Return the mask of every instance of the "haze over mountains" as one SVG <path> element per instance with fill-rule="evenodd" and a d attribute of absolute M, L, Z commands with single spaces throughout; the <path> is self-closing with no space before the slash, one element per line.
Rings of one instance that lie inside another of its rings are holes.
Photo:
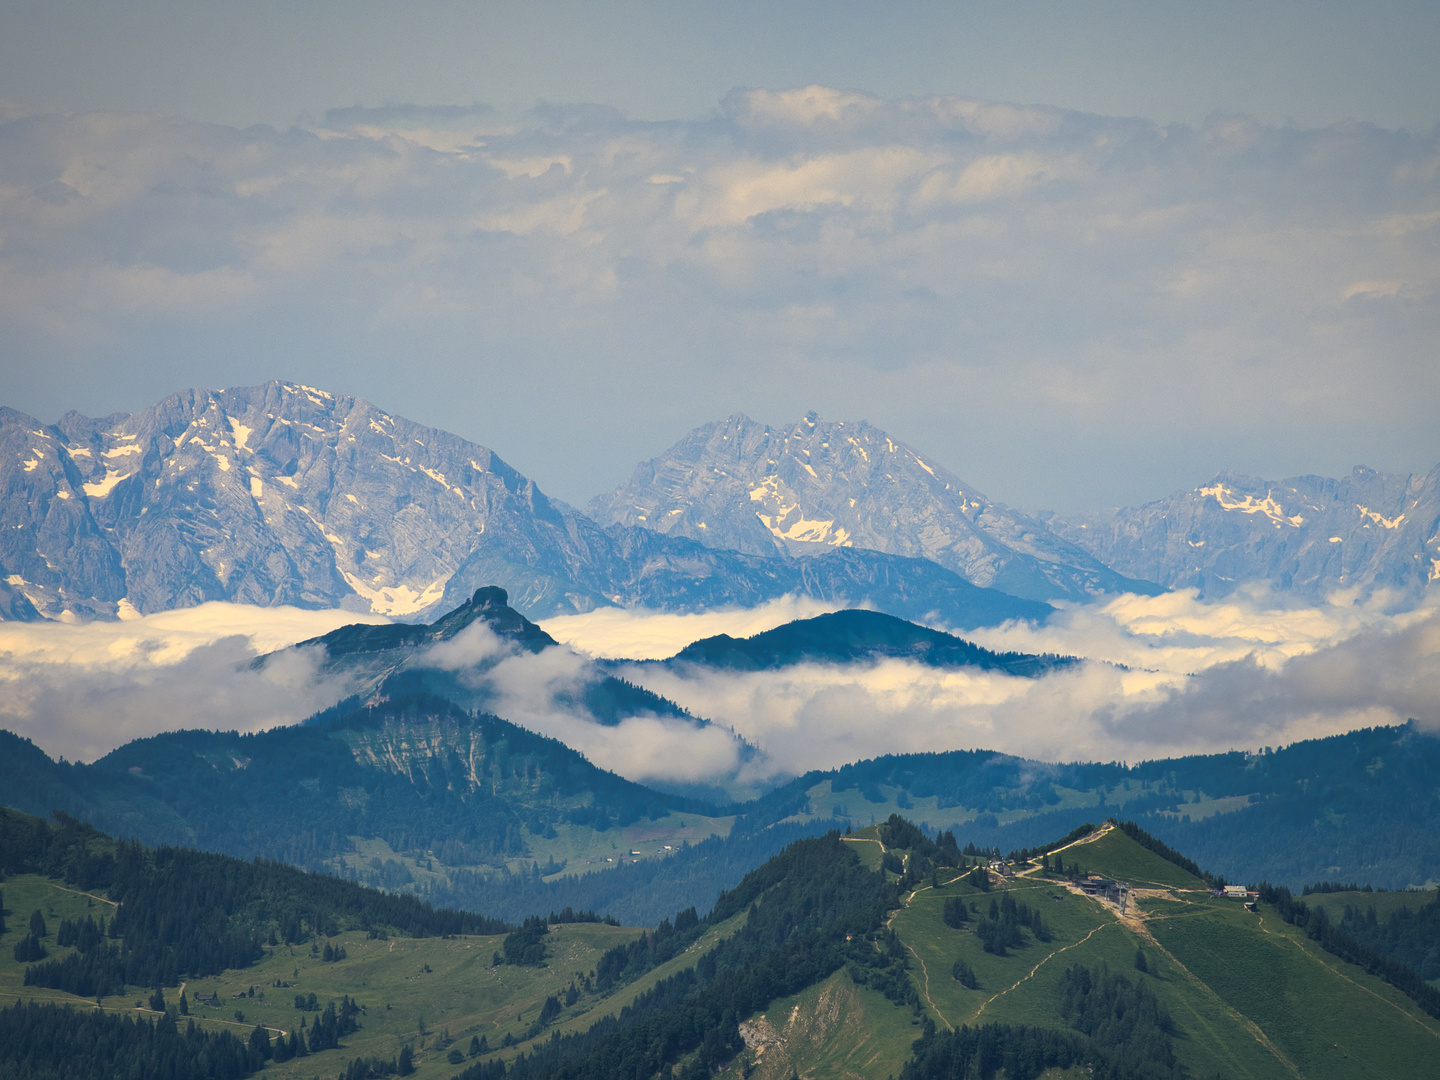
<path fill-rule="evenodd" d="M 590 507 L 594 519 L 554 499 L 487 448 L 383 412 L 366 402 L 292 384 L 181 392 L 140 413 L 91 419 L 72 412 L 53 425 L 0 408 L 0 618 L 110 617 L 164 610 L 220 599 L 252 604 L 339 607 L 404 619 L 431 618 L 492 583 L 507 588 L 518 610 L 536 618 L 612 605 L 679 611 L 753 605 L 787 594 L 876 607 L 897 616 L 965 628 L 1047 616 L 1043 602 L 1192 585 L 1214 594 L 1255 579 L 1315 600 L 1337 589 L 1390 590 L 1396 603 L 1415 604 L 1440 571 L 1440 472 L 1407 478 L 1360 470 L 1344 481 L 1307 478 L 1278 484 L 1229 476 L 1144 507 L 1070 520 L 1018 512 L 981 494 L 941 465 L 865 422 L 823 421 L 811 414 L 791 428 L 775 429 L 738 416 L 699 428 Z"/>
<path fill-rule="evenodd" d="M 11 410 L 0 410 L 0 562 L 7 592 L 1 613 L 11 618 L 109 616 L 160 611 L 220 599 L 252 604 L 339 608 L 416 619 L 457 606 L 484 585 L 502 584 L 522 611 L 537 617 L 615 604 L 685 611 L 723 605 L 750 606 L 789 593 L 879 606 L 903 617 L 935 616 L 953 626 L 971 626 L 1047 615 L 1044 605 L 981 589 L 928 561 L 857 550 L 801 561 L 717 551 L 640 529 L 606 529 L 545 493 L 491 451 L 444 432 L 392 416 L 365 402 L 294 384 L 270 383 L 260 387 L 179 393 L 138 414 L 89 419 L 72 412 L 51 426 Z"/>
<path fill-rule="evenodd" d="M 1047 516 L 1047 526 L 1122 572 L 1177 588 L 1197 587 L 1203 595 L 1224 595 L 1242 582 L 1264 580 L 1281 589 L 1315 601 L 1338 589 L 1364 596 L 1387 589 L 1399 606 L 1415 603 L 1427 587 L 1440 580 L 1440 468 L 1425 474 L 1387 474 L 1359 466 L 1342 479 L 1302 476 L 1274 482 L 1225 472 L 1195 489 L 1142 505 L 1063 520 Z"/>
<path fill-rule="evenodd" d="M 776 429 L 739 415 L 696 429 L 661 456 L 640 465 L 627 485 L 590 503 L 591 512 L 601 522 L 640 526 L 718 547 L 759 554 L 812 551 L 829 547 L 856 547 L 930 559 L 973 582 L 1034 599 L 1085 599 L 1100 593 L 1152 590 L 1150 583 L 1126 580 L 1070 541 L 1058 537 L 1038 521 L 991 500 L 938 463 L 924 461 L 915 450 L 866 423 L 828 422 L 811 413 L 792 428 Z"/>

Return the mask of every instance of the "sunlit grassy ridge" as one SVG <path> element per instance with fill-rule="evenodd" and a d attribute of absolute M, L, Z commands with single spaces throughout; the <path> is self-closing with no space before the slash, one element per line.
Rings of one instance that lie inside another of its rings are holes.
<path fill-rule="evenodd" d="M 909 964 L 910 1002 L 868 985 L 847 963 L 800 990 L 780 995 L 738 1018 L 745 1045 L 722 1065 L 723 1075 L 756 1079 L 898 1076 L 928 1022 L 940 1030 L 988 1024 L 1065 1028 L 1060 1008 L 1068 968 L 1108 969 L 1150 989 L 1170 1018 L 1174 1055 L 1193 1078 L 1431 1077 L 1440 1058 L 1440 1025 L 1400 992 L 1325 952 L 1265 904 L 1252 914 L 1238 901 L 1213 897 L 1202 881 L 1115 828 L 1103 828 L 1061 850 L 1066 865 L 1128 881 L 1135 888 L 1125 913 L 1032 864 L 972 878 L 972 869 L 926 864 L 922 853 L 883 844 L 897 834 L 875 826 L 841 839 L 835 854 L 899 882 L 896 865 L 909 872 L 897 905 L 884 916 Z M 263 1075 L 284 1078 L 335 1076 L 355 1057 L 394 1059 L 406 1045 L 414 1049 L 418 1076 L 449 1077 L 476 1061 L 511 1060 L 554 1037 L 584 1032 L 603 1017 L 617 1017 L 662 982 L 693 967 L 748 923 L 744 904 L 674 957 L 606 995 L 583 989 L 606 949 L 635 940 L 640 929 L 568 922 L 547 934 L 545 967 L 495 965 L 503 935 L 414 938 L 355 930 L 270 948 L 253 966 L 187 982 L 189 1015 L 203 1025 L 247 1035 L 257 1023 L 286 1034 L 317 1014 L 295 1008 L 296 994 L 324 1005 L 347 994 L 361 1005 L 360 1030 L 345 1037 L 342 1047 L 266 1068 Z M 105 915 L 107 899 L 31 873 L 3 882 L 8 929 L 0 943 L 0 1002 L 35 997 L 93 1009 L 95 1001 L 23 986 L 23 968 L 11 955 L 33 909 L 45 915 L 51 955 L 65 955 L 53 942 L 60 919 Z M 1040 915 L 1003 954 L 986 950 L 976 926 L 1008 898 Z M 107 1009 L 148 1016 L 150 987 L 130 987 L 100 1003 Z M 531 1040 L 543 1003 L 574 985 L 576 998 Z M 961 926 L 946 925 L 945 906 L 959 900 L 966 909 Z M 953 977 L 958 960 L 975 976 L 972 988 Z M 345 959 L 326 963 L 322 946 L 344 947 Z M 779 879 L 754 895 L 761 909 L 775 893 Z M 471 1040 L 484 1037 L 488 1053 L 472 1059 Z M 173 1007 L 179 988 L 163 991 Z M 694 1055 L 677 1064 L 695 1068 Z M 1328 896 L 1353 902 L 1357 894 Z"/>

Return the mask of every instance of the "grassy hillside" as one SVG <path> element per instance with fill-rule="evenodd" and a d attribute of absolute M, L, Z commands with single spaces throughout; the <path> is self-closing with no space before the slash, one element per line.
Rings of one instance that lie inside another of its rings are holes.
<path fill-rule="evenodd" d="M 409 1046 L 419 1076 L 498 1080 L 667 1073 L 689 1078 L 713 1072 L 738 1080 L 918 1076 L 916 1045 L 934 1066 L 937 1041 L 948 1033 L 987 1027 L 999 1047 L 1043 1036 L 1070 1055 L 1068 1067 L 1016 1069 L 1012 1080 L 1048 1076 L 1271 1080 L 1429 1077 L 1440 1054 L 1440 1022 L 1382 980 L 1330 954 L 1265 902 L 1257 913 L 1211 894 L 1202 881 L 1110 825 L 1059 850 L 1067 863 L 1132 885 L 1125 911 L 1032 863 L 995 870 L 964 857 L 950 836 L 932 840 L 898 818 L 850 835 L 794 844 L 723 897 L 713 917 L 674 937 L 592 922 L 562 923 L 546 933 L 544 967 L 494 963 L 506 936 L 471 932 L 409 937 L 365 920 L 364 896 L 347 901 L 350 921 L 264 947 L 251 966 L 182 976 L 190 1017 L 204 1027 L 249 1037 L 257 1024 L 281 1037 L 313 1024 L 327 1003 L 353 999 L 360 1027 L 338 1047 L 266 1067 L 262 1075 L 298 1079 L 342 1074 L 357 1057 L 393 1061 Z M 37 909 L 47 925 L 41 942 L 55 959 L 75 951 L 58 943 L 60 921 L 114 916 L 112 897 L 80 882 L 74 853 L 114 843 L 71 825 L 63 877 L 12 871 L 3 884 L 7 928 L 0 940 L 0 1003 L 31 998 L 150 1017 L 153 986 L 128 985 L 97 1000 L 23 985 L 25 966 L 12 956 Z M 1135 1040 L 1095 1033 L 1075 1011 L 1076 987 L 1087 980 L 1140 1004 L 1157 1020 L 1145 1037 L 1160 1056 L 1124 1067 Z M 607 950 L 639 941 L 639 968 L 602 990 Z M 252 903 L 235 925 L 266 925 Z M 162 990 L 167 1007 L 177 1006 L 179 979 Z"/>
<path fill-rule="evenodd" d="M 1140 845 L 1116 828 L 1108 828 L 1076 843 L 1062 852 L 1067 862 L 1077 862 L 1085 871 L 1119 879 L 1137 888 L 1170 888 L 1184 890 L 1206 889 L 1206 883 L 1194 874 Z"/>
<path fill-rule="evenodd" d="M 1116 828 L 1065 849 L 1084 869 L 1129 880 L 1140 891 L 1121 919 L 1118 910 L 1030 867 L 1008 881 L 991 874 L 991 890 L 976 888 L 960 875 L 941 872 L 938 887 L 921 883 L 890 922 L 914 960 L 910 975 L 928 1016 L 942 1029 L 997 1022 L 1055 1026 L 1062 976 L 1070 965 L 1102 966 L 1150 987 L 1174 1020 L 1174 1054 L 1194 1077 L 1426 1077 L 1440 1054 L 1440 1024 L 1391 987 L 1326 953 L 1272 913 L 1247 914 L 1240 902 L 1213 898 L 1199 880 L 1141 846 Z M 1005 894 L 1040 911 L 1051 940 L 1046 943 L 1027 931 L 1024 945 L 1001 957 L 985 951 L 973 927 L 992 899 Z M 943 922 L 944 903 L 953 897 L 977 906 L 969 924 L 956 930 Z M 970 990 L 951 976 L 957 959 L 969 965 L 978 987 Z M 1137 951 L 1145 952 L 1147 973 L 1136 970 Z"/>
<path fill-rule="evenodd" d="M 345 932 L 323 940 L 333 948 L 344 947 L 346 959 L 328 964 L 306 946 L 278 947 L 254 966 L 183 982 L 190 1017 L 205 1027 L 227 1029 L 247 1038 L 257 1023 L 286 1036 L 303 1021 L 312 1025 L 319 1014 L 295 1009 L 295 996 L 314 993 L 320 1006 L 348 995 L 363 1007 L 359 1031 L 343 1039 L 344 1047 L 266 1067 L 264 1076 L 304 1078 L 338 1074 L 355 1057 L 395 1058 L 406 1043 L 414 1047 L 419 1076 L 449 1076 L 458 1070 L 446 1060 L 449 1049 L 467 1050 L 472 1036 L 482 1035 L 497 1049 L 507 1035 L 523 1037 L 549 995 L 563 994 L 577 975 L 581 982 L 607 948 L 635 937 L 638 930 L 599 924 L 567 924 L 548 936 L 548 967 L 491 966 L 504 935 L 372 939 L 362 932 Z M 0 1006 L 19 1000 L 53 1001 L 94 1009 L 96 1000 L 22 984 L 24 968 L 12 955 L 31 910 L 42 910 L 51 931 L 45 942 L 52 955 L 62 957 L 74 950 L 55 947 L 55 930 L 61 919 L 104 913 L 108 906 L 99 894 L 88 897 L 50 879 L 27 874 L 8 879 L 3 885 L 8 931 L 0 940 Z M 153 988 L 134 986 L 100 1000 L 100 1008 L 128 1015 L 153 1016 L 147 1005 Z M 559 1024 L 585 1015 L 602 1000 L 589 993 L 565 1011 Z M 178 1004 L 180 986 L 164 990 L 168 1006 Z M 200 1003 L 218 994 L 218 1006 Z"/>

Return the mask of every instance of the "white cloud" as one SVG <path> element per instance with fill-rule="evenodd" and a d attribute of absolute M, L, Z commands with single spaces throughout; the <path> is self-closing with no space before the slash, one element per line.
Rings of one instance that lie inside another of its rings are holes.
<path fill-rule="evenodd" d="M 1210 605 L 1180 592 L 1156 598 L 1125 596 L 1103 606 L 1071 606 L 1045 627 L 1019 624 L 969 635 L 992 648 L 1056 652 L 1093 658 L 1081 666 L 1032 680 L 973 670 L 944 671 L 899 661 L 847 666 L 803 665 L 772 672 L 669 671 L 636 667 L 627 676 L 697 712 L 728 724 L 767 755 L 754 769 L 799 772 L 889 753 L 986 748 L 1047 760 L 1130 760 L 1282 744 L 1372 725 L 1415 721 L 1440 729 L 1440 609 L 1433 607 L 1395 617 L 1338 603 L 1319 608 L 1284 607 L 1265 596 L 1245 596 Z"/>
<path fill-rule="evenodd" d="M 249 665 L 255 657 L 350 623 L 385 621 L 347 611 L 311 611 L 211 602 L 199 606 L 119 622 L 61 623 L 0 623 L 0 725 L 26 737 L 51 754 L 89 762 L 128 741 L 171 730 L 194 728 L 253 731 L 299 721 L 345 696 L 345 685 L 317 678 L 316 657 L 306 650 L 284 653 L 258 671 Z"/>
<path fill-rule="evenodd" d="M 736 774 L 742 749 L 732 732 L 719 726 L 701 726 L 683 719 L 645 714 L 626 718 L 616 725 L 598 724 L 580 704 L 585 686 L 599 677 L 589 658 L 565 646 L 534 653 L 519 651 L 477 621 L 448 641 L 431 646 L 418 663 L 458 672 L 469 689 L 487 688 L 493 696 L 485 708 L 520 726 L 557 739 L 585 755 L 594 764 L 636 781 L 726 782 Z"/>
<path fill-rule="evenodd" d="M 1224 116 L 1198 128 L 947 98 L 890 100 L 822 87 L 732 94 L 716 117 L 688 123 L 631 123 L 607 108 L 547 107 L 504 117 L 483 109 L 349 109 L 315 130 L 232 129 L 152 115 L 32 113 L 0 125 L 0 333 L 15 344 L 4 360 L 19 405 L 46 415 L 142 406 L 183 384 L 246 383 L 282 374 L 356 393 L 495 446 L 565 498 L 584 501 L 686 428 L 740 408 L 774 422 L 806 411 L 877 421 L 1006 501 L 1079 505 L 1155 497 L 1231 467 L 1270 475 L 1432 465 L 1440 450 L 1433 418 L 1440 407 L 1440 256 L 1434 243 L 1440 137 L 1351 125 L 1295 131 Z"/>
<path fill-rule="evenodd" d="M 819 604 L 787 598 L 753 610 L 684 615 L 612 610 L 547 621 L 546 630 L 570 645 L 536 654 L 514 652 L 480 623 L 427 651 L 426 663 L 469 674 L 492 693 L 488 708 L 512 722 L 563 741 L 598 765 L 638 781 L 748 782 L 888 753 L 987 748 L 1048 760 L 1130 760 L 1285 743 L 1408 718 L 1440 731 L 1440 605 L 1393 616 L 1343 601 L 1303 608 L 1253 590 L 1210 604 L 1184 592 L 1065 607 L 1048 625 L 1010 624 L 968 635 L 990 648 L 1087 656 L 1091 662 L 1034 680 L 972 670 L 944 671 L 900 661 L 848 666 L 802 665 L 774 672 L 741 673 L 625 666 L 620 673 L 714 722 L 705 728 L 673 718 L 640 715 L 613 726 L 598 725 L 576 702 L 593 673 L 587 657 L 668 657 L 694 639 L 724 632 L 741 638 L 825 610 Z M 355 614 L 214 604 L 117 623 L 0 625 L 0 724 L 32 739 L 49 752 L 89 761 L 123 742 L 168 730 L 195 727 L 253 730 L 298 721 L 344 696 L 345 684 L 317 682 L 314 655 L 288 651 L 257 672 L 248 665 L 253 656 L 357 620 Z M 746 756 L 737 734 L 762 753 Z"/>
<path fill-rule="evenodd" d="M 750 609 L 711 610 L 702 613 L 682 614 L 649 611 L 645 609 L 600 608 L 584 614 L 557 617 L 545 621 L 541 626 L 554 638 L 592 656 L 607 659 L 666 659 L 696 640 L 721 634 L 746 638 L 791 621 L 813 617 L 836 609 L 834 604 L 789 594 Z"/>

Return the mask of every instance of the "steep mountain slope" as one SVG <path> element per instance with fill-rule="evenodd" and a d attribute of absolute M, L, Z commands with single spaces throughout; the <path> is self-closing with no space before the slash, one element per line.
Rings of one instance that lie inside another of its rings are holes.
<path fill-rule="evenodd" d="M 556 501 L 486 448 L 386 413 L 361 400 L 279 382 L 251 388 L 183 391 L 140 413 L 93 420 L 72 412 L 53 425 L 0 408 L 0 618 L 160 611 L 215 600 L 365 610 L 402 618 L 420 618 L 464 602 L 477 588 L 497 583 L 509 590 L 520 610 L 538 617 L 614 604 L 676 610 L 754 604 L 792 591 L 831 601 L 872 604 L 906 618 L 934 615 L 951 626 L 970 627 L 1016 618 L 1044 618 L 1047 608 L 976 588 L 931 563 L 865 551 L 825 560 L 779 560 L 719 551 L 635 529 L 607 529 Z"/>
<path fill-rule="evenodd" d="M 0 475 L 5 519 L 0 554 L 16 585 L 48 616 L 65 609 L 111 615 L 123 604 L 143 613 L 220 599 L 265 605 L 342 606 L 400 616 L 421 612 L 439 601 L 448 578 L 474 547 L 474 537 L 489 534 L 554 546 L 549 534 L 565 532 L 565 517 L 535 486 L 485 448 L 385 413 L 365 402 L 297 385 L 274 383 L 254 388 L 181 392 L 140 413 L 93 420 L 72 412 L 50 427 L 9 410 L 0 413 Z"/>
<path fill-rule="evenodd" d="M 1046 525 L 1120 571 L 1175 587 L 1198 587 L 1204 595 L 1223 595 L 1242 582 L 1265 581 L 1315 600 L 1338 590 L 1354 590 L 1362 597 L 1387 589 L 1401 602 L 1416 602 L 1428 586 L 1440 581 L 1440 468 L 1425 474 L 1387 474 L 1360 467 L 1339 480 L 1308 475 L 1273 482 L 1224 472 L 1205 485 L 1139 506 L 1065 519 L 1048 517 Z"/>
<path fill-rule="evenodd" d="M 323 676 L 341 676 L 358 699 L 374 694 L 376 701 L 420 693 L 447 701 L 467 711 L 490 711 L 498 695 L 487 677 L 505 658 L 524 652 L 534 654 L 563 647 L 540 628 L 508 605 L 507 593 L 496 585 L 478 589 L 472 598 L 431 624 L 350 624 L 290 648 L 323 650 L 324 657 L 316 669 Z M 615 725 L 625 718 L 644 715 L 674 718 L 698 727 L 708 724 L 658 694 L 609 675 L 603 665 L 582 659 L 560 703 L 576 714 L 605 725 Z M 433 648 L 453 640 L 475 625 L 491 636 L 474 640 L 461 661 L 442 662 Z M 276 653 L 256 660 L 256 664 L 267 664 Z M 753 752 L 741 744 L 747 757 Z"/>
<path fill-rule="evenodd" d="M 1124 579 L 1072 542 L 1055 535 L 1040 523 L 989 499 L 940 465 L 923 460 L 914 450 L 864 422 L 822 422 L 812 413 L 792 428 L 775 429 L 738 415 L 696 429 L 661 456 L 638 466 L 628 484 L 591 502 L 589 510 L 600 522 L 639 526 L 670 536 L 683 536 L 717 547 L 758 554 L 811 551 L 830 547 L 866 549 L 932 560 L 976 584 L 1035 599 L 1082 599 L 1104 591 L 1154 591 L 1154 585 Z"/>
<path fill-rule="evenodd" d="M 355 839 L 383 841 L 382 849 L 440 863 L 440 878 L 448 866 L 496 870 L 531 859 L 561 829 L 578 844 L 618 826 L 711 810 L 703 804 L 653 790 L 595 767 L 576 751 L 492 716 L 472 714 L 442 700 L 417 695 L 364 706 L 351 700 L 302 724 L 252 735 L 199 731 L 177 732 L 131 742 L 90 765 L 54 763 L 25 739 L 0 731 L 0 786 L 5 804 L 35 814 L 60 809 L 107 829 L 154 843 L 185 843 L 242 857 L 265 856 L 312 868 L 339 866 L 333 860 L 356 852 Z M 682 832 L 691 820 L 675 818 L 667 826 Z"/>
<path fill-rule="evenodd" d="M 907 659 L 933 667 L 972 667 L 1033 676 L 1076 662 L 1070 658 L 1037 656 L 1019 653 L 996 653 L 959 638 L 878 612 L 851 609 L 789 623 L 741 640 L 723 634 L 694 642 L 663 663 L 670 667 L 699 666 L 751 671 L 774 669 L 801 663 L 861 663 L 884 659 Z"/>

